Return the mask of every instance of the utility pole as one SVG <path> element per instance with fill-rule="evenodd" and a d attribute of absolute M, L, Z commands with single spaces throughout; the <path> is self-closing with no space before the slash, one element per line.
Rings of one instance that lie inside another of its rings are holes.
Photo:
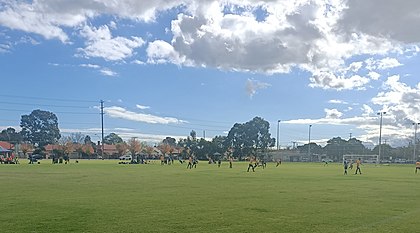
<path fill-rule="evenodd" d="M 277 123 L 277 150 L 279 150 L 280 146 L 280 141 L 279 143 L 280 138 L 279 133 L 280 128 L 279 127 L 281 120 L 278 120 Z"/>
<path fill-rule="evenodd" d="M 349 141 L 352 137 L 352 133 L 349 133 Z"/>
<path fill-rule="evenodd" d="M 104 101 L 102 100 L 100 101 L 101 107 L 101 114 L 100 112 L 101 116 L 101 156 L 103 160 L 104 156 L 103 158 L 104 154 Z"/>
<path fill-rule="evenodd" d="M 205 135 L 205 130 L 203 130 L 203 137 L 204 141 L 206 136 Z"/>
<path fill-rule="evenodd" d="M 420 126 L 420 123 L 413 123 L 413 124 L 415 128 L 414 134 L 414 138 L 413 147 L 414 147 L 413 152 L 413 160 L 415 164 L 417 160 L 416 157 L 416 144 L 417 138 L 416 136 L 417 132 L 417 128 L 419 124 Z"/>
<path fill-rule="evenodd" d="M 382 119 L 384 114 L 386 114 L 386 112 L 380 112 L 376 114 L 379 115 L 380 115 L 380 127 L 379 138 L 378 153 L 378 159 L 380 163 L 381 160 L 381 146 L 382 130 Z"/>
<path fill-rule="evenodd" d="M 309 136 L 308 151 L 308 157 L 310 157 L 311 150 L 310 149 L 311 145 L 310 147 L 311 139 L 311 129 L 312 125 L 309 125 Z"/>

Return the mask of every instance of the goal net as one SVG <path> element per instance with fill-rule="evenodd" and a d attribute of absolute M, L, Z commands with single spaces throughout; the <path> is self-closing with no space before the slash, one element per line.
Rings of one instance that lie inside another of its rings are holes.
<path fill-rule="evenodd" d="M 353 161 L 353 162 L 359 159 L 360 158 L 363 164 L 364 163 L 372 163 L 379 164 L 379 156 L 377 155 L 369 155 L 351 154 L 345 154 L 347 155 L 343 155 L 343 161 L 345 160 L 349 161 Z"/>

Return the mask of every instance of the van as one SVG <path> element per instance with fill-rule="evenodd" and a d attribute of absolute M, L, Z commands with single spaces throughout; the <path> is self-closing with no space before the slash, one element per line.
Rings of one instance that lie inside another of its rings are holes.
<path fill-rule="evenodd" d="M 122 160 L 132 160 L 132 156 L 130 155 L 122 155 L 124 156 L 120 156 L 119 159 Z"/>

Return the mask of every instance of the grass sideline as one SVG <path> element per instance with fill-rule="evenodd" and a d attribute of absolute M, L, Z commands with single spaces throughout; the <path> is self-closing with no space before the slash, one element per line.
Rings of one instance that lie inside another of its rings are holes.
<path fill-rule="evenodd" d="M 221 168 L 200 161 L 197 168 L 188 170 L 177 162 L 173 165 L 160 166 L 157 162 L 145 165 L 122 165 L 115 161 L 82 160 L 79 164 L 73 163 L 52 165 L 48 159 L 39 164 L 29 165 L 23 160 L 21 165 L 0 165 L 0 231 L 4 233 L 9 232 L 342 232 L 418 232 L 420 227 L 420 174 L 414 174 L 414 165 L 396 165 L 386 166 L 362 165 L 363 175 L 353 175 L 354 169 L 349 171 L 349 175 L 344 176 L 341 164 L 330 164 L 326 166 L 320 163 L 284 163 L 276 168 L 274 163 L 268 163 L 267 169 L 257 168 L 255 172 L 246 173 L 247 163 L 235 163 L 233 168 L 229 170 L 227 162 L 223 162 Z"/>

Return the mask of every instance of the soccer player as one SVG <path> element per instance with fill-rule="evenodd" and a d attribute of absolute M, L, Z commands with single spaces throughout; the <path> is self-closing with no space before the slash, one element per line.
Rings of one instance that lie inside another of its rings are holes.
<path fill-rule="evenodd" d="M 219 158 L 218 161 L 218 167 L 222 166 L 221 165 L 221 158 Z"/>
<path fill-rule="evenodd" d="M 249 171 L 249 169 L 252 168 L 252 171 L 255 172 L 256 162 L 255 158 L 251 156 L 249 159 L 249 165 L 247 171 L 248 173 Z"/>
<path fill-rule="evenodd" d="M 230 157 L 229 160 L 229 168 L 232 168 L 233 162 L 233 157 Z"/>
<path fill-rule="evenodd" d="M 344 175 L 347 175 L 347 171 L 348 165 L 347 159 L 346 161 L 345 159 L 343 164 L 344 166 Z"/>
<path fill-rule="evenodd" d="M 261 159 L 260 164 L 261 162 L 261 166 L 263 167 L 263 170 L 266 166 L 266 163 L 264 159 Z"/>
<path fill-rule="evenodd" d="M 361 161 L 360 157 L 357 161 L 356 159 L 356 171 L 355 173 L 356 175 L 359 170 L 359 174 L 363 174 L 361 173 L 360 164 L 361 166 Z"/>
<path fill-rule="evenodd" d="M 417 173 L 417 170 L 420 170 L 420 160 L 417 160 L 416 164 L 416 168 L 415 173 Z"/>
<path fill-rule="evenodd" d="M 280 164 L 281 165 L 282 162 L 281 159 L 278 159 L 276 165 L 277 168 Z"/>
<path fill-rule="evenodd" d="M 351 160 L 350 162 L 349 169 L 351 169 L 352 171 L 353 167 L 353 161 Z"/>
<path fill-rule="evenodd" d="M 196 168 L 198 163 L 198 160 L 195 158 L 193 158 L 193 162 L 192 167 L 193 165 L 195 169 Z"/>
<path fill-rule="evenodd" d="M 189 160 L 189 162 L 187 166 L 187 170 L 188 168 L 191 169 L 193 165 L 192 161 L 193 161 L 192 157 L 190 155 Z"/>
<path fill-rule="evenodd" d="M 160 156 L 161 165 L 164 165 L 165 164 L 164 160 L 164 156 L 162 156 L 164 155 Z"/>

